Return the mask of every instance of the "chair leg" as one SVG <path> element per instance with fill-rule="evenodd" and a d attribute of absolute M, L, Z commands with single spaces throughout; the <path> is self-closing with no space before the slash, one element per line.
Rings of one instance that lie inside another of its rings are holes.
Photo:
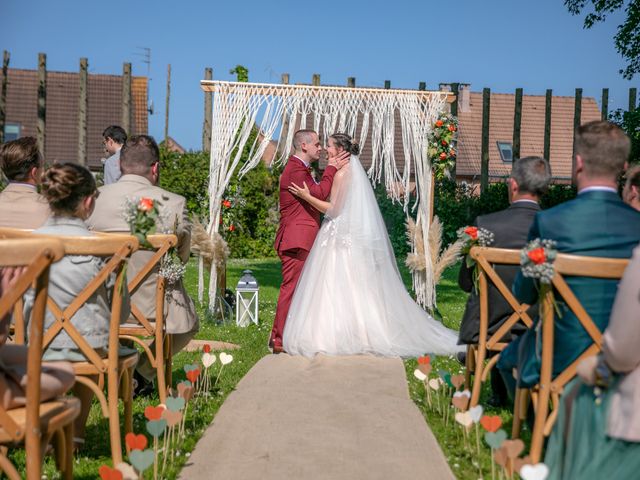
<path fill-rule="evenodd" d="M 550 395 L 549 386 L 541 383 L 538 395 L 538 400 L 535 412 L 535 417 L 533 431 L 531 439 L 531 443 L 530 454 L 533 465 L 539 462 L 542 455 L 542 452 L 544 440 L 544 429 L 547 419 L 549 409 Z"/>
<path fill-rule="evenodd" d="M 172 380 L 172 354 L 173 356 L 172 347 L 172 334 L 165 334 L 165 344 L 164 349 L 165 359 L 164 363 L 165 367 L 165 385 L 170 388 L 173 385 Z"/>
<path fill-rule="evenodd" d="M 527 389 L 516 388 L 513 417 L 512 434 L 512 439 L 516 439 L 520 437 L 522 421 L 526 419 L 529 401 L 529 390 Z"/>
<path fill-rule="evenodd" d="M 119 396 L 119 378 L 117 370 L 113 371 L 110 371 L 107 376 L 108 387 L 107 387 L 109 418 L 110 442 L 113 464 L 116 465 L 122 461 L 122 447 L 120 435 L 120 425 L 118 408 Z"/>
<path fill-rule="evenodd" d="M 124 416 L 124 425 L 125 433 L 129 433 L 133 432 L 133 375 L 134 369 L 128 369 L 124 374 L 123 383 L 124 381 L 123 390 Z"/>
<path fill-rule="evenodd" d="M 165 339 L 167 336 L 160 342 L 156 342 L 155 354 L 156 374 L 157 389 L 159 394 L 160 402 L 165 404 L 167 393 L 167 386 L 165 378 L 165 351 L 164 349 L 167 343 Z"/>
<path fill-rule="evenodd" d="M 477 350 L 477 354 L 475 364 L 475 369 L 472 392 L 470 401 L 469 406 L 472 407 L 476 406 L 479 402 L 481 392 L 482 384 L 482 380 L 484 365 L 486 354 L 486 346 L 483 344 L 479 344 Z"/>
<path fill-rule="evenodd" d="M 73 422 L 71 422 L 63 428 L 62 433 L 64 449 L 64 455 L 61 463 L 58 467 L 62 473 L 63 480 L 73 480 L 73 444 L 74 428 Z"/>
<path fill-rule="evenodd" d="M 3 472 L 11 480 L 21 480 L 22 478 L 14 466 L 4 454 L 0 454 L 0 472 Z"/>
<path fill-rule="evenodd" d="M 464 386 L 465 390 L 471 390 L 471 373 L 474 367 L 473 363 L 474 347 L 473 345 L 467 345 L 467 351 L 465 361 L 465 381 Z"/>

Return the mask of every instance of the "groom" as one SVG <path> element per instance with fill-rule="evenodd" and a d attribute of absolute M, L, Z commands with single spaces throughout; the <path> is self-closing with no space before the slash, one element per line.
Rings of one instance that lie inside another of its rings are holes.
<path fill-rule="evenodd" d="M 319 183 L 315 182 L 311 174 L 310 163 L 319 160 L 322 149 L 318 134 L 312 130 L 299 130 L 294 135 L 293 142 L 294 154 L 290 156 L 280 179 L 280 192 L 279 196 L 280 212 L 280 222 L 275 241 L 275 248 L 281 260 L 283 281 L 281 285 L 274 322 L 269 343 L 269 347 L 276 353 L 282 352 L 282 336 L 287 316 L 296 286 L 305 261 L 313 244 L 320 227 L 320 213 L 310 205 L 289 192 L 288 187 L 293 183 L 299 185 L 308 184 L 311 195 L 325 201 L 329 196 L 335 173 L 349 162 L 350 153 L 344 152 L 328 159 L 328 165 Z"/>

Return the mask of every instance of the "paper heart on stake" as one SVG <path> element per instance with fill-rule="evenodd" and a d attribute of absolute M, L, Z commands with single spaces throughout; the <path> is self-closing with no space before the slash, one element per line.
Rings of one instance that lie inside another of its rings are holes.
<path fill-rule="evenodd" d="M 156 438 L 162 435 L 167 425 L 167 421 L 164 419 L 160 419 L 158 420 L 154 420 L 147 422 L 146 426 L 147 432 Z"/>
<path fill-rule="evenodd" d="M 531 464 L 531 457 L 528 455 L 522 458 L 517 458 L 513 460 L 513 471 L 516 472 L 520 472 L 523 466 L 530 464 Z"/>
<path fill-rule="evenodd" d="M 452 399 L 452 404 L 458 409 L 462 411 L 466 411 L 469 404 L 470 399 L 464 396 L 455 397 L 455 395 Z M 474 420 L 470 417 L 472 421 Z"/>
<path fill-rule="evenodd" d="M 222 365 L 226 365 L 232 362 L 233 360 L 233 356 L 224 352 L 222 352 L 219 354 L 219 358 Z"/>
<path fill-rule="evenodd" d="M 135 471 L 133 467 L 127 463 L 121 462 L 116 465 L 116 469 L 121 472 L 123 480 L 138 480 L 139 476 Z"/>
<path fill-rule="evenodd" d="M 419 365 L 423 365 L 430 364 L 430 356 L 426 355 L 425 356 L 419 357 L 417 360 Z"/>
<path fill-rule="evenodd" d="M 513 440 L 507 440 L 503 443 L 501 448 L 506 452 L 508 458 L 513 459 L 517 458 L 524 449 L 525 446 L 523 441 L 520 439 Z"/>
<path fill-rule="evenodd" d="M 423 373 L 428 376 L 431 373 L 432 369 L 432 365 L 429 363 L 425 363 L 427 364 L 420 364 L 418 365 L 418 369 Z"/>
<path fill-rule="evenodd" d="M 489 432 L 495 432 L 499 429 L 502 424 L 502 419 L 498 416 L 488 416 L 484 415 L 480 420 L 480 422 L 484 429 Z"/>
<path fill-rule="evenodd" d="M 430 379 L 428 383 L 429 387 L 435 391 L 439 390 L 440 386 L 440 384 L 439 379 Z"/>
<path fill-rule="evenodd" d="M 144 451 L 136 450 L 132 451 L 129 455 L 129 459 L 136 470 L 141 473 L 148 468 L 154 463 L 155 455 L 153 450 L 149 449 Z"/>
<path fill-rule="evenodd" d="M 204 353 L 202 357 L 202 362 L 205 368 L 208 368 L 216 362 L 216 358 L 215 354 L 205 353 Z"/>
<path fill-rule="evenodd" d="M 99 466 L 99 475 L 102 480 L 123 480 L 123 473 L 118 470 L 110 467 L 106 465 Z"/>
<path fill-rule="evenodd" d="M 451 382 L 456 389 L 460 388 L 464 383 L 465 379 L 464 375 L 455 375 L 451 377 Z"/>
<path fill-rule="evenodd" d="M 474 423 L 478 423 L 482 417 L 483 412 L 483 408 L 481 405 L 477 405 L 469 409 L 469 413 L 473 419 Z"/>
<path fill-rule="evenodd" d="M 196 382 L 197 379 L 200 374 L 200 370 L 198 369 L 194 369 L 196 370 L 188 370 L 190 371 L 186 372 L 186 375 L 188 379 L 192 384 Z"/>
<path fill-rule="evenodd" d="M 181 397 L 167 397 L 166 402 L 167 409 L 174 412 L 179 411 L 183 409 L 185 405 L 185 399 Z"/>
<path fill-rule="evenodd" d="M 185 399 L 185 401 L 189 401 L 192 398 L 193 394 L 193 388 L 190 382 L 186 381 L 188 382 L 182 382 L 177 385 L 177 388 L 178 396 Z"/>
<path fill-rule="evenodd" d="M 206 353 L 210 353 L 211 351 L 211 345 L 209 344 L 205 344 L 203 347 L 203 352 Z"/>
<path fill-rule="evenodd" d="M 464 390 L 462 391 L 458 391 L 454 392 L 453 396 L 456 397 L 465 397 L 469 400 L 471 396 L 471 392 L 468 390 Z"/>
<path fill-rule="evenodd" d="M 496 463 L 497 464 L 502 467 L 505 468 L 507 467 L 508 457 L 505 450 L 503 446 L 499 448 L 494 450 L 493 453 L 493 457 Z M 509 474 L 509 472 L 506 473 Z"/>
<path fill-rule="evenodd" d="M 501 447 L 502 443 L 507 439 L 507 433 L 503 430 L 499 430 L 495 432 L 486 432 L 484 437 L 486 442 L 491 448 L 495 450 Z"/>
<path fill-rule="evenodd" d="M 127 433 L 125 436 L 125 444 L 129 450 L 143 450 L 146 448 L 148 441 L 146 436 L 142 434 Z"/>
<path fill-rule="evenodd" d="M 535 465 L 523 465 L 519 472 L 523 480 L 545 480 L 549 474 L 549 470 L 547 466 L 543 463 L 539 463 Z"/>
<path fill-rule="evenodd" d="M 421 370 L 417 369 L 414 370 L 414 375 L 418 380 L 423 381 L 427 379 L 427 375 L 424 374 Z"/>
<path fill-rule="evenodd" d="M 183 416 L 182 412 L 178 411 L 166 410 L 163 415 L 163 417 L 166 421 L 169 428 L 170 427 L 174 426 L 180 422 Z"/>
<path fill-rule="evenodd" d="M 161 406 L 147 406 L 144 411 L 145 418 L 147 418 L 147 420 L 156 420 L 160 419 L 164 410 L 165 409 Z"/>
<path fill-rule="evenodd" d="M 456 422 L 460 424 L 466 428 L 470 427 L 473 423 L 473 421 L 468 413 L 469 412 L 458 412 L 455 414 L 455 418 Z"/>
<path fill-rule="evenodd" d="M 199 369 L 199 365 L 197 364 L 186 364 L 188 365 L 184 365 L 183 370 L 187 373 L 190 371 L 197 370 Z"/>

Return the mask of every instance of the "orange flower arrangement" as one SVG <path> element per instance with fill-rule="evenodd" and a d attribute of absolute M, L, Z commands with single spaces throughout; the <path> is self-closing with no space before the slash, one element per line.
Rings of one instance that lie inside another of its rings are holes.
<path fill-rule="evenodd" d="M 450 172 L 454 168 L 456 159 L 456 143 L 457 119 L 449 114 L 442 114 L 435 122 L 428 138 L 428 149 L 427 151 L 436 179 L 439 180 L 450 176 Z"/>

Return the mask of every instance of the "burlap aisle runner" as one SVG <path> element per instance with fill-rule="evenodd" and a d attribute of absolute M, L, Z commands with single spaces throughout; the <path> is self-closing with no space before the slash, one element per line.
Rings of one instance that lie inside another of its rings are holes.
<path fill-rule="evenodd" d="M 365 356 L 339 357 L 317 356 L 314 360 L 282 354 L 267 356 L 255 365 L 225 402 L 211 425 L 197 445 L 179 478 L 187 479 L 321 479 L 454 479 L 441 450 L 418 409 L 409 398 L 405 371 L 401 360 Z"/>

